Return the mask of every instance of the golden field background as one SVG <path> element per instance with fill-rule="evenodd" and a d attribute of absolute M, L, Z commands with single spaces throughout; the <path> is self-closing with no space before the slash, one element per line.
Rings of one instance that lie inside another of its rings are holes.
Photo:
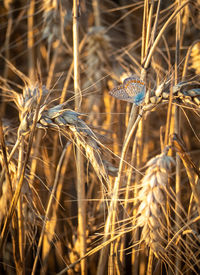
<path fill-rule="evenodd" d="M 200 207 L 199 167 L 200 163 L 200 81 L 200 1 L 175 1 L 81 0 L 41 0 L 5 0 L 0 2 L 0 82 L 1 86 L 0 149 L 1 174 L 0 181 L 0 219 L 1 225 L 0 248 L 0 274 L 95 274 L 99 275 L 132 274 L 200 274 L 200 225 L 199 221 Z M 136 75 L 145 83 L 146 91 L 145 99 L 139 106 L 111 97 L 108 92 L 132 75 Z"/>

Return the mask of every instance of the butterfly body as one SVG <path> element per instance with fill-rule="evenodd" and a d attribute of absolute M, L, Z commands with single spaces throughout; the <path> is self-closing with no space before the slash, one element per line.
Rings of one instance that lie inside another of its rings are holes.
<path fill-rule="evenodd" d="M 123 82 L 123 84 L 116 87 L 109 92 L 110 95 L 118 99 L 129 102 L 133 103 L 138 106 L 139 104 L 140 106 L 143 101 L 145 96 L 145 86 L 144 82 L 137 77 L 133 76 L 126 78 Z"/>

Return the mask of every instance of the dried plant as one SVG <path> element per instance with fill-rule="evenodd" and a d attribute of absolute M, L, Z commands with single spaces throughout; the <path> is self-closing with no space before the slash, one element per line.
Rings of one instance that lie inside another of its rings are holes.
<path fill-rule="evenodd" d="M 173 158 L 167 155 L 169 149 L 167 147 L 162 154 L 158 155 L 150 160 L 148 162 L 146 165 L 147 169 L 141 183 L 141 188 L 138 194 L 138 199 L 140 203 L 138 210 L 138 214 L 139 216 L 137 222 L 138 226 L 142 226 L 142 240 L 145 240 L 146 245 L 150 247 L 155 255 L 167 253 L 163 250 L 167 242 L 167 234 L 166 230 L 167 222 L 167 214 L 166 210 L 167 202 L 167 198 L 169 191 L 168 182 L 171 170 L 171 166 L 175 164 Z"/>
<path fill-rule="evenodd" d="M 91 27 L 88 31 L 88 36 L 86 44 L 86 52 L 87 56 L 86 57 L 85 68 L 86 80 L 83 84 L 83 88 L 87 91 L 88 94 L 87 99 L 86 106 L 88 106 L 88 111 L 90 112 L 89 123 L 93 123 L 94 126 L 100 119 L 99 115 L 102 104 L 103 91 L 106 83 L 103 79 L 106 71 L 108 70 L 110 66 L 109 53 L 111 49 L 110 38 L 105 32 L 105 28 L 101 26 Z M 92 92 L 91 94 L 88 92 Z"/>
<path fill-rule="evenodd" d="M 165 274 L 169 273 L 184 274 L 200 274 L 199 234 L 200 230 L 199 213 L 199 138 L 200 94 L 199 69 L 199 1 L 124 1 L 105 0 L 79 1 L 47 0 L 40 2 L 34 0 L 22 1 L 4 1 L 1 9 L 0 66 L 1 107 L 0 126 L 0 240 L 0 274 L 77 274 Z M 138 81 L 117 83 L 123 77 Z M 122 96 L 110 97 L 110 90 L 117 92 Z M 133 103 L 121 101 L 126 95 Z M 136 78 L 128 78 L 136 73 Z"/>
<path fill-rule="evenodd" d="M 191 63 L 190 68 L 195 70 L 195 72 L 198 76 L 200 73 L 199 67 L 200 59 L 200 42 L 199 42 L 197 43 L 196 43 L 192 49 L 190 63 Z"/>

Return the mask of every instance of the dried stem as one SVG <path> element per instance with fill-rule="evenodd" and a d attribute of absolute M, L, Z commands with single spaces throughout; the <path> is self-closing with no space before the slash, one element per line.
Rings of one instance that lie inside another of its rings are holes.
<path fill-rule="evenodd" d="M 34 71 L 35 69 L 34 61 L 35 63 L 34 52 L 34 36 L 33 32 L 34 26 L 34 16 L 35 4 L 35 0 L 31 0 L 30 3 L 28 10 L 27 17 L 28 24 L 27 41 L 28 54 L 29 70 L 29 77 L 33 82 L 35 77 Z"/>
<path fill-rule="evenodd" d="M 79 148 L 77 148 L 76 157 L 77 179 L 77 187 L 78 209 L 78 237 L 80 241 L 80 256 L 82 257 L 86 252 L 86 220 L 85 187 L 84 173 L 83 164 L 83 157 L 81 152 Z M 74 71 L 74 81 L 75 103 L 75 108 L 80 111 L 81 104 L 82 98 L 80 87 L 80 74 L 79 70 L 80 66 L 79 55 L 79 13 L 80 4 L 78 0 L 73 0 L 73 49 Z M 81 262 L 81 274 L 87 274 L 86 263 L 86 259 Z"/>
<path fill-rule="evenodd" d="M 179 227 L 180 229 L 181 222 L 180 220 L 181 210 L 179 206 L 181 203 L 181 165 L 180 158 L 178 154 L 176 154 L 176 188 L 175 186 L 176 198 L 175 211 L 176 215 L 175 218 L 177 231 Z M 180 63 L 180 50 L 181 44 L 180 46 L 181 40 L 181 14 L 179 13 L 176 18 L 176 42 L 175 63 L 175 86 L 179 81 L 179 72 L 178 67 Z M 174 115 L 174 121 L 175 119 L 174 128 L 174 132 L 178 135 L 180 135 L 180 127 L 181 123 L 180 118 L 181 120 L 181 114 L 180 110 L 178 106 L 175 106 Z M 176 265 L 176 271 L 175 271 L 177 275 L 179 274 L 181 263 L 179 256 L 180 252 L 180 246 L 177 246 L 177 255 L 175 260 L 176 262 L 175 267 Z M 181 1 L 177 0 L 177 7 L 181 6 Z"/>

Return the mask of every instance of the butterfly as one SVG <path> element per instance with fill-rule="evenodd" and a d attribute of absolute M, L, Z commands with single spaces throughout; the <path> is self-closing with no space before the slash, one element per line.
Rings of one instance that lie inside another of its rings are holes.
<path fill-rule="evenodd" d="M 116 87 L 109 92 L 110 95 L 116 98 L 121 100 L 126 101 L 133 103 L 138 106 L 139 105 L 143 102 L 145 95 L 145 90 L 146 90 L 144 82 L 136 76 L 132 76 L 127 78 L 123 81 L 123 84 Z"/>

